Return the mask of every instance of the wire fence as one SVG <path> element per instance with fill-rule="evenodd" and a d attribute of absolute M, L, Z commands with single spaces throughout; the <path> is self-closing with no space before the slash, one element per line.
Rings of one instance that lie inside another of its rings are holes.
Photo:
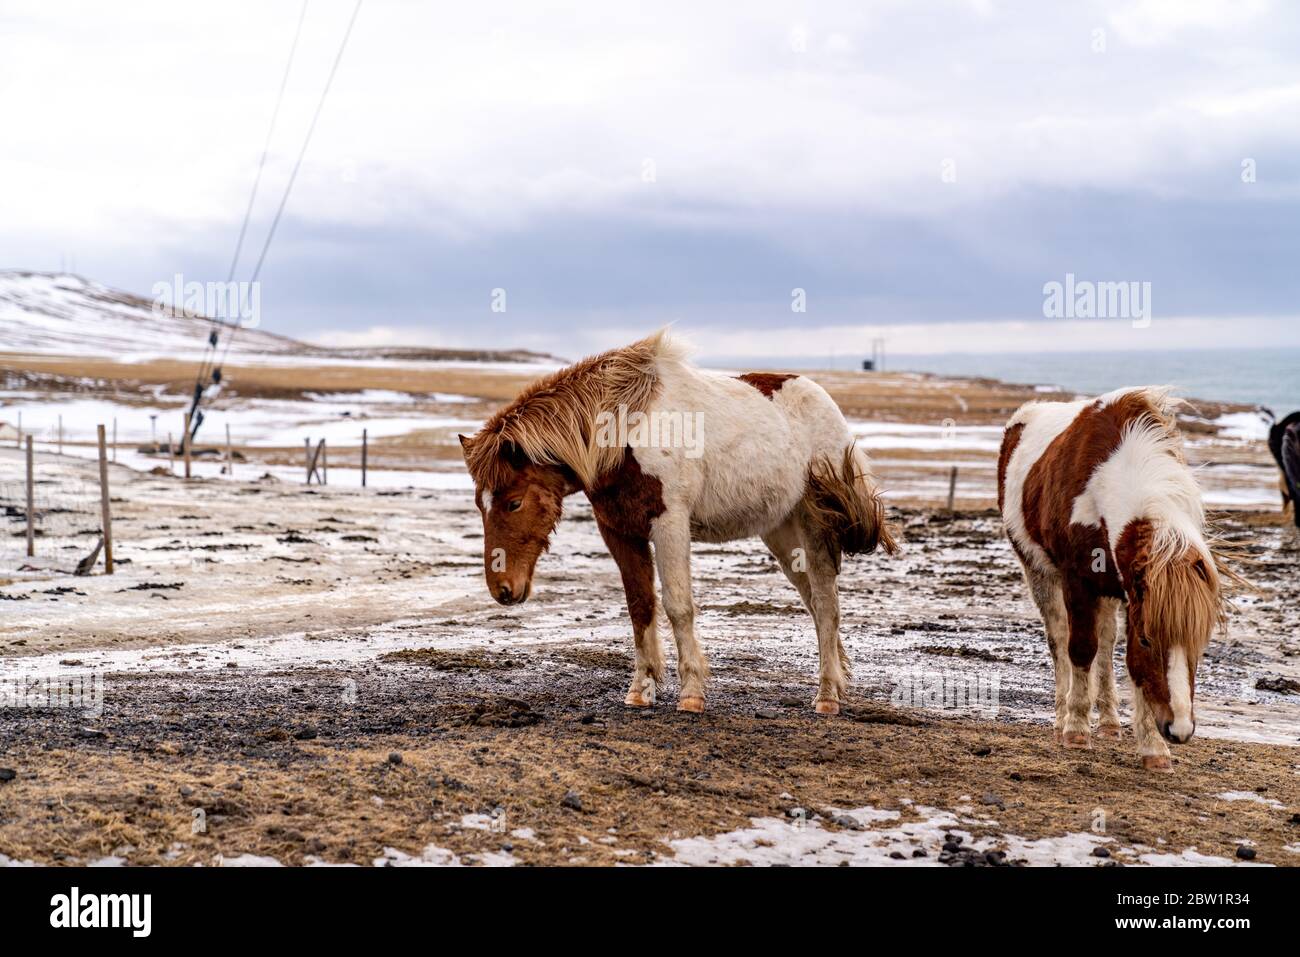
<path fill-rule="evenodd" d="M 102 534 L 101 498 L 97 466 L 94 462 L 62 461 L 56 465 L 43 456 L 36 466 L 32 488 L 33 514 L 30 555 L 28 534 L 26 465 L 24 456 L 10 454 L 0 460 L 0 513 L 3 517 L 0 535 L 0 573 L 55 569 L 72 572 L 83 559 L 93 551 Z"/>

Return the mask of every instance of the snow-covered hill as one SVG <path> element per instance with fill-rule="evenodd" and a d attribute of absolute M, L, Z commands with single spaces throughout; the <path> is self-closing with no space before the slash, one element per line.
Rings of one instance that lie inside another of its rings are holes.
<path fill-rule="evenodd" d="M 156 312 L 151 301 L 73 275 L 21 272 L 0 272 L 0 352 L 91 356 L 126 360 L 159 356 L 191 358 L 203 356 L 212 324 L 206 319 Z M 237 336 L 231 352 L 265 354 L 303 354 L 315 351 L 313 347 L 257 329 L 244 329 Z"/>
<path fill-rule="evenodd" d="M 129 361 L 163 357 L 199 360 L 204 356 L 212 326 L 211 320 L 156 309 L 152 301 L 70 274 L 0 271 L 0 353 L 82 356 Z M 371 362 L 378 361 L 504 363 L 549 366 L 561 364 L 555 357 L 524 350 L 467 350 L 385 347 L 367 349 L 318 347 L 254 327 L 239 330 L 229 354 L 234 360 L 258 357 L 316 359 L 346 362 Z"/>

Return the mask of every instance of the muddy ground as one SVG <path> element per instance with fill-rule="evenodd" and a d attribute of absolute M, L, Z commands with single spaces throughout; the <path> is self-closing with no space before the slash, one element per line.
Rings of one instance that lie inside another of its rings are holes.
<path fill-rule="evenodd" d="M 673 676 L 653 711 L 630 711 L 621 704 L 631 670 L 630 637 L 616 573 L 584 505 L 575 501 L 540 567 L 533 600 L 513 609 L 491 604 L 481 581 L 479 517 L 465 491 L 310 489 L 279 483 L 183 482 L 114 469 L 118 573 L 76 579 L 62 573 L 87 546 L 75 520 L 0 584 L 0 679 L 12 683 L 56 675 L 99 675 L 103 711 L 34 705 L 0 709 L 0 861 L 150 863 L 863 863 L 1081 863 L 1300 862 L 1300 665 L 1295 570 L 1300 551 L 1275 514 L 1222 513 L 1223 530 L 1249 552 L 1259 593 L 1241 596 L 1228 633 L 1214 641 L 1197 683 L 1198 738 L 1176 751 L 1173 774 L 1143 772 L 1130 737 L 1082 752 L 1054 747 L 1048 725 L 1052 678 L 1040 630 L 993 512 L 894 507 L 907 547 L 899 559 L 873 556 L 848 563 L 842 583 L 846 643 L 857 673 L 846 713 L 830 720 L 811 713 L 817 655 L 810 620 L 758 542 L 697 547 L 695 561 L 700 637 L 714 669 L 706 715 L 677 714 Z M 975 709 L 899 706 L 898 690 L 919 678 L 994 692 Z M 54 461 L 42 472 L 57 490 L 85 481 L 85 463 Z"/>
<path fill-rule="evenodd" d="M 1089 831 L 1102 809 L 1113 852 L 1095 863 L 1123 860 L 1118 848 L 1196 852 L 1230 860 L 1247 841 L 1261 862 L 1292 864 L 1300 831 L 1293 808 L 1300 804 L 1295 755 L 1288 749 L 1200 739 L 1180 750 L 1174 774 L 1153 776 L 1140 770 L 1127 741 L 1080 754 L 1055 748 L 1046 729 L 1025 724 L 942 719 L 859 700 L 836 720 L 818 719 L 806 706 L 806 683 L 794 678 L 758 695 L 741 686 L 722 686 L 704 716 L 624 709 L 625 662 L 570 662 L 564 654 L 489 655 L 458 670 L 438 671 L 384 665 L 195 676 L 163 674 L 115 679 L 112 712 L 92 725 L 72 714 L 31 714 L 3 724 L 5 760 L 18 774 L 0 793 L 0 851 L 16 859 L 46 862 L 119 858 L 132 864 L 213 863 L 251 853 L 292 864 L 314 860 L 364 864 L 434 847 L 470 862 L 508 858 L 524 865 L 672 861 L 675 839 L 746 829 L 753 818 L 787 818 L 794 838 L 801 807 L 827 831 L 857 831 L 860 819 L 840 811 L 865 807 L 901 811 L 903 821 L 925 819 L 913 806 L 954 810 L 970 844 L 988 835 L 990 849 L 1007 848 L 1006 834 L 1032 840 Z M 890 841 L 906 860 L 940 861 L 942 838 Z M 1215 794 L 1254 793 L 1260 800 L 1223 800 Z M 348 680 L 356 682 L 356 703 L 343 704 Z M 204 832 L 194 833 L 195 809 L 203 811 Z"/>

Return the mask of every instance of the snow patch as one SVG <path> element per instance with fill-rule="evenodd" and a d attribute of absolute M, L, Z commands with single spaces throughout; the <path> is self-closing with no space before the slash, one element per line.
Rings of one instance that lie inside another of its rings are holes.
<path fill-rule="evenodd" d="M 1281 809 L 1285 807 L 1281 802 L 1271 798 L 1266 798 L 1254 791 L 1227 791 L 1214 795 L 1218 799 L 1228 801 L 1247 801 Z"/>
<path fill-rule="evenodd" d="M 851 818 L 864 828 L 828 830 L 819 816 L 810 821 L 770 817 L 752 819 L 750 827 L 707 837 L 695 837 L 665 841 L 675 851 L 675 859 L 660 862 L 665 865 L 721 866 L 739 864 L 772 865 L 941 866 L 938 858 L 947 837 L 961 838 L 961 846 L 978 852 L 1002 850 L 1009 861 L 1036 866 L 1099 866 L 1104 858 L 1097 857 L 1097 848 L 1106 848 L 1112 855 L 1121 854 L 1135 862 L 1160 866 L 1185 866 L 1197 864 L 1232 865 L 1239 862 L 1200 854 L 1194 846 L 1179 853 L 1143 853 L 1115 848 L 1113 838 L 1084 831 L 1032 840 L 1011 834 L 974 840 L 962 824 L 996 824 L 987 818 L 978 821 L 947 811 L 916 805 L 920 819 L 886 826 L 874 826 L 898 820 L 901 813 L 869 807 L 831 812 L 833 816 Z M 925 856 L 912 856 L 919 850 L 925 850 Z"/>
<path fill-rule="evenodd" d="M 451 851 L 430 843 L 417 855 L 412 855 L 394 848 L 386 847 L 382 856 L 375 859 L 373 863 L 378 867 L 459 867 L 476 865 L 494 867 L 512 867 L 518 862 L 512 855 L 502 852 L 490 852 L 471 854 L 460 856 Z"/>
<path fill-rule="evenodd" d="M 1234 413 L 1226 413 L 1211 421 L 1220 428 L 1219 437 L 1253 441 L 1266 440 L 1269 432 L 1269 423 L 1257 412 L 1238 412 Z"/>
<path fill-rule="evenodd" d="M 272 857 L 245 853 L 234 857 L 219 857 L 217 866 L 226 867 L 282 867 L 282 863 Z"/>

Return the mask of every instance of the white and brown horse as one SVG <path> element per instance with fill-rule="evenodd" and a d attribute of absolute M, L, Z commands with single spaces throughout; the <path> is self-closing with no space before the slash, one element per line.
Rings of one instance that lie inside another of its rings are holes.
<path fill-rule="evenodd" d="M 1184 458 L 1175 416 L 1176 402 L 1163 387 L 1122 389 L 1089 401 L 1028 403 L 1014 414 L 1006 427 L 998 467 L 999 503 L 1008 534 L 1044 623 L 1056 674 L 1056 735 L 1067 747 L 1089 747 L 1091 707 L 1098 707 L 1100 734 L 1121 736 L 1113 664 L 1117 610 L 1126 605 L 1126 661 L 1134 692 L 1133 728 L 1145 767 L 1167 770 L 1171 755 L 1165 741 L 1184 743 L 1195 733 L 1193 701 L 1196 669 L 1213 630 L 1224 617 L 1223 577 L 1232 577 L 1207 531 L 1200 490 Z"/>
<path fill-rule="evenodd" d="M 471 438 L 460 436 L 484 524 L 485 574 L 492 597 L 506 605 L 529 598 L 535 566 L 561 516 L 563 498 L 581 491 L 590 501 L 599 530 L 621 572 L 635 643 L 635 668 L 626 704 L 652 706 L 666 674 L 656 626 L 655 569 L 678 652 L 679 711 L 703 711 L 708 667 L 696 639 L 690 551 L 692 540 L 720 542 L 760 535 L 814 618 L 820 661 L 816 711 L 836 714 L 851 672 L 841 641 L 837 583 L 841 554 L 896 548 L 866 462 L 834 401 L 812 380 L 795 375 L 755 374 L 733 377 L 692 367 L 677 344 L 662 331 L 639 342 L 579 362 L 529 386 Z"/>

